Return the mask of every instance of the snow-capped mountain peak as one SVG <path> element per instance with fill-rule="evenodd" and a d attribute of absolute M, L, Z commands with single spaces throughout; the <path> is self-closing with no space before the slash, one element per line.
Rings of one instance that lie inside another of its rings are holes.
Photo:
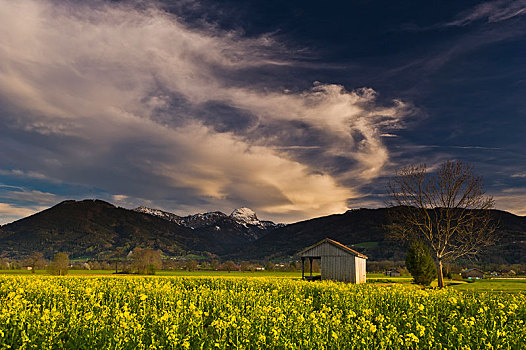
<path fill-rule="evenodd" d="M 181 221 L 183 219 L 179 216 L 172 213 L 166 212 L 158 209 L 154 209 L 142 206 L 135 209 L 134 210 L 134 211 L 159 217 L 169 221 L 175 222 L 181 225 Z"/>
<path fill-rule="evenodd" d="M 240 222 L 252 225 L 260 225 L 261 223 L 259 219 L 257 217 L 255 212 L 249 208 L 243 207 L 241 208 L 235 209 L 230 215 L 230 217 Z"/>
<path fill-rule="evenodd" d="M 156 209 L 145 207 L 137 207 L 135 211 L 159 217 L 165 219 L 194 230 L 206 230 L 211 228 L 216 232 L 229 232 L 233 231 L 242 232 L 241 235 L 249 238 L 250 241 L 256 240 L 266 231 L 274 228 L 283 226 L 283 224 L 276 224 L 270 221 L 260 221 L 254 211 L 246 207 L 235 209 L 229 216 L 219 211 L 208 212 L 195 214 L 182 217 L 175 214 Z"/>

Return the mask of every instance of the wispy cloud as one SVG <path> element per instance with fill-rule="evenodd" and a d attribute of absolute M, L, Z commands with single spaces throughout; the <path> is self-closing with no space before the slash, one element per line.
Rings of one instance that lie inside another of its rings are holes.
<path fill-rule="evenodd" d="M 47 208 L 48 207 L 36 207 L 20 206 L 14 205 L 7 203 L 0 203 L 0 225 L 8 223 L 23 217 L 29 216 L 37 212 Z"/>
<path fill-rule="evenodd" d="M 37 212 L 52 206 L 63 200 L 64 198 L 55 194 L 36 190 L 32 190 L 19 186 L 15 186 L 5 185 L 0 183 L 0 224 L 3 224 L 14 221 L 23 217 L 31 215 Z"/>
<path fill-rule="evenodd" d="M 45 175 L 35 171 L 26 171 L 18 169 L 11 169 L 7 170 L 3 169 L 0 169 L 0 175 L 5 175 L 3 176 L 26 178 L 32 179 L 43 180 L 51 181 L 53 179 L 48 179 Z"/>
<path fill-rule="evenodd" d="M 526 216 L 526 189 L 519 187 L 517 188 L 508 188 L 493 194 L 496 204 L 496 208 L 509 211 L 517 215 Z"/>
<path fill-rule="evenodd" d="M 526 0 L 497 0 L 495 1 L 487 1 L 459 14 L 456 19 L 450 22 L 446 23 L 446 26 L 464 26 L 479 20 L 484 20 L 489 23 L 500 22 L 519 16 L 526 15 Z"/>
<path fill-rule="evenodd" d="M 285 221 L 345 210 L 347 200 L 358 195 L 360 185 L 377 177 L 389 160 L 389 153 L 381 138 L 395 135 L 414 111 L 412 105 L 396 99 L 387 104 L 378 102 L 375 90 L 368 88 L 349 90 L 338 84 L 315 83 L 311 89 L 295 92 L 259 84 L 254 77 L 263 74 L 275 76 L 276 86 L 292 83 L 280 81 L 280 70 L 295 64 L 282 45 L 270 36 L 247 38 L 236 32 L 224 32 L 213 27 L 189 28 L 180 19 L 155 7 L 143 6 L 139 9 L 128 3 L 96 1 L 70 2 L 24 0 L 16 1 L 0 0 L 0 39 L 0 151 L 5 160 L 3 174 L 7 176 L 28 176 L 99 188 L 116 195 L 115 199 L 130 202 L 135 198 L 146 198 L 169 209 L 230 209 L 241 204 L 250 206 L 266 215 Z"/>
<path fill-rule="evenodd" d="M 6 191 L 1 194 L 2 198 L 12 200 L 18 202 L 28 202 L 33 204 L 37 204 L 38 207 L 49 206 L 56 204 L 65 198 L 63 198 L 52 193 L 44 192 L 36 190 L 29 190 L 21 189 L 23 190 L 11 191 Z"/>

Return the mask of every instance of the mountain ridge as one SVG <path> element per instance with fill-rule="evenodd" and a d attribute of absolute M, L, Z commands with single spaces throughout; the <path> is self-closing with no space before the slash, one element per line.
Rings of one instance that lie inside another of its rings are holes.
<path fill-rule="evenodd" d="M 167 220 L 172 221 L 192 229 L 199 228 L 212 225 L 216 222 L 223 219 L 229 218 L 246 227 L 253 226 L 264 229 L 282 226 L 283 224 L 277 224 L 271 221 L 261 220 L 258 219 L 256 214 L 252 209 L 244 207 L 234 209 L 230 215 L 228 215 L 220 211 L 215 211 L 193 214 L 185 216 L 181 216 L 163 210 L 141 206 L 132 210 L 139 212 L 160 217 Z"/>
<path fill-rule="evenodd" d="M 220 257 L 224 259 L 245 260 L 291 259 L 301 249 L 328 237 L 347 245 L 374 260 L 403 260 L 406 248 L 398 246 L 390 239 L 386 229 L 389 208 L 365 209 L 354 209 L 343 213 L 320 217 L 285 225 L 260 221 L 252 210 L 245 208 L 235 209 L 230 216 L 220 212 L 201 213 L 183 217 L 156 209 L 143 207 L 139 211 L 122 208 L 100 200 L 88 200 L 78 201 L 68 200 L 30 216 L 0 227 L 0 256 L 23 256 L 39 250 L 49 257 L 59 251 L 69 252 L 73 257 L 105 258 L 117 249 L 130 250 L 137 246 L 161 249 L 166 256 L 177 256 L 191 253 Z M 501 239 L 495 246 L 488 249 L 486 261 L 501 263 L 526 263 L 526 218 L 494 209 L 492 214 L 500 225 L 497 233 Z"/>
<path fill-rule="evenodd" d="M 220 255 L 232 252 L 258 238 L 264 230 L 255 227 L 250 230 L 227 216 L 216 221 L 211 225 L 190 228 L 176 222 L 164 218 L 119 207 L 105 201 L 88 199 L 80 201 L 70 200 L 63 201 L 52 207 L 30 216 L 0 227 L 0 256 L 25 256 L 35 251 L 39 251 L 50 257 L 60 250 L 70 253 L 72 257 L 84 257 L 103 258 L 118 249 L 130 250 L 137 246 L 149 247 L 162 250 L 167 256 L 176 256 L 191 252 L 197 252 L 209 255 Z"/>

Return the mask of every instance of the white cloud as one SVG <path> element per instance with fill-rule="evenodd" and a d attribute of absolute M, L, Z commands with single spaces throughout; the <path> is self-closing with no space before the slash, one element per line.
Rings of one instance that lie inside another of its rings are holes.
<path fill-rule="evenodd" d="M 27 178 L 41 180 L 46 180 L 51 181 L 51 179 L 48 179 L 45 175 L 35 171 L 25 171 L 18 169 L 4 170 L 0 169 L 0 175 L 15 177 Z"/>
<path fill-rule="evenodd" d="M 63 198 L 52 193 L 44 192 L 36 190 L 24 190 L 20 191 L 6 191 L 1 194 L 2 198 L 10 199 L 15 201 L 24 202 L 38 203 L 40 207 L 44 205 L 53 205 L 64 199 Z"/>
<path fill-rule="evenodd" d="M 341 85 L 316 83 L 311 90 L 295 93 L 281 89 L 263 88 L 244 75 L 252 68 L 280 76 L 275 70 L 294 63 L 285 57 L 281 45 L 269 37 L 246 38 L 235 32 L 222 32 L 213 28 L 189 29 L 181 20 L 154 7 L 138 10 L 130 5 L 98 1 L 72 2 L 25 0 L 14 1 L 0 0 L 0 100 L 4 106 L 0 113 L 0 121 L 26 138 L 16 141 L 30 149 L 10 157 L 13 171 L 31 177 L 96 187 L 115 194 L 118 201 L 134 202 L 133 198 L 147 198 L 155 202 L 172 201 L 174 207 L 225 209 L 247 204 L 266 215 L 286 220 L 322 215 L 345 210 L 347 198 L 359 195 L 359 186 L 376 178 L 389 160 L 389 153 L 381 138 L 403 127 L 406 116 L 411 113 L 411 106 L 396 100 L 389 106 L 377 104 L 375 91 L 367 88 L 347 92 Z M 249 116 L 255 120 L 244 130 L 217 130 L 212 120 L 203 118 L 198 111 L 209 103 L 219 103 Z M 342 158 L 350 163 L 344 169 L 332 170 Z M 303 150 L 317 152 L 308 159 L 295 154 Z M 355 183 L 352 188 L 343 187 L 342 182 L 351 180 Z"/>
<path fill-rule="evenodd" d="M 129 197 L 130 196 L 124 195 L 113 195 L 112 198 L 114 202 L 125 202 Z"/>

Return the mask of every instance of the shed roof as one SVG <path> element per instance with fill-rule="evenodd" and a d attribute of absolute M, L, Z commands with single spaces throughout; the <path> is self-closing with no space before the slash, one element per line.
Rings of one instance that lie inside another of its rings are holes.
<path fill-rule="evenodd" d="M 327 243 L 332 245 L 339 249 L 340 249 L 352 255 L 367 259 L 368 259 L 368 257 L 344 245 L 338 242 L 328 238 L 326 238 L 321 241 L 300 251 L 298 254 L 301 255 L 310 250 L 322 244 Z"/>

